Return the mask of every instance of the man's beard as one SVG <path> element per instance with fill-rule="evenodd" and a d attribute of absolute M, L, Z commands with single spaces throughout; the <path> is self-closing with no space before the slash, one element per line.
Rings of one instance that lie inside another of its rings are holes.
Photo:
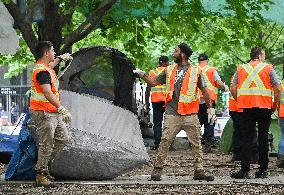
<path fill-rule="evenodd" d="M 179 56 L 176 58 L 174 60 L 175 63 L 181 63 L 182 62 L 182 58 L 180 53 Z"/>

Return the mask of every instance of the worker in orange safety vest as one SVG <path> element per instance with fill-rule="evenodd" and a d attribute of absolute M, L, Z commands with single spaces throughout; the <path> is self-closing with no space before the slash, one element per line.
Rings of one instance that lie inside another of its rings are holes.
<path fill-rule="evenodd" d="M 255 47 L 251 49 L 250 57 L 251 57 L 250 62 L 242 65 L 239 65 L 235 74 L 231 89 L 232 95 L 237 102 L 238 108 L 243 109 L 243 113 L 241 115 L 240 127 L 241 131 L 242 144 L 241 151 L 241 169 L 238 171 L 231 174 L 231 178 L 240 179 L 250 178 L 249 171 L 250 173 L 250 156 L 252 155 L 251 144 L 251 140 L 253 139 L 254 133 L 253 129 L 258 125 L 258 142 L 259 160 L 258 162 L 259 166 L 258 170 L 255 174 L 255 178 L 268 178 L 268 161 L 269 163 L 268 154 L 268 133 L 271 122 L 271 114 L 274 112 L 278 105 L 281 91 L 281 86 L 272 64 L 265 63 L 265 51 L 259 47 Z M 274 95 L 274 101 L 272 100 Z"/>
<path fill-rule="evenodd" d="M 229 91 L 229 90 L 228 86 L 223 83 L 218 73 L 217 68 L 209 65 L 209 60 L 208 56 L 204 53 L 201 53 L 198 58 L 199 66 L 202 70 L 202 72 L 206 81 L 208 89 L 212 103 L 214 109 L 217 102 L 218 93 L 218 89 L 220 89 L 224 91 Z M 204 152 L 209 154 L 212 150 L 211 149 L 212 145 L 214 145 L 214 132 L 215 122 L 211 123 L 208 122 L 208 115 L 207 110 L 208 108 L 204 100 L 202 92 L 200 90 L 200 98 L 198 116 L 201 125 L 204 125 L 204 132 L 202 136 L 202 138 L 204 142 Z"/>
<path fill-rule="evenodd" d="M 153 150 L 157 150 L 159 147 L 161 141 L 162 131 L 163 116 L 165 111 L 165 93 L 166 87 L 163 83 L 163 85 L 159 85 L 151 87 L 148 84 L 147 86 L 145 94 L 146 110 L 147 113 L 149 113 L 150 107 L 149 99 L 150 95 L 150 90 L 151 92 L 151 100 L 153 111 L 153 119 L 154 127 L 153 125 L 154 137 L 154 147 L 150 148 Z M 161 56 L 159 59 L 159 66 L 153 70 L 150 71 L 149 74 L 150 77 L 155 78 L 169 65 L 169 58 L 166 56 Z"/>
<path fill-rule="evenodd" d="M 48 41 L 40 41 L 36 47 L 36 62 L 32 74 L 32 84 L 30 92 L 30 112 L 31 118 L 36 128 L 29 128 L 31 134 L 36 142 L 38 149 L 38 160 L 35 168 L 36 172 L 36 184 L 39 186 L 43 186 L 47 187 L 51 186 L 54 178 L 50 175 L 48 166 L 59 152 L 61 151 L 68 141 L 68 134 L 66 124 L 70 122 L 71 118 L 70 112 L 64 107 L 62 105 L 59 94 L 59 81 L 53 68 L 62 60 L 66 61 L 72 59 L 71 55 L 67 53 L 62 55 L 55 59 L 55 52 L 52 43 Z"/>

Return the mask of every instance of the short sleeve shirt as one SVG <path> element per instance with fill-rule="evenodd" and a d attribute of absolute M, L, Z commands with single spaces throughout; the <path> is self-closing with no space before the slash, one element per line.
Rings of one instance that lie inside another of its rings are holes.
<path fill-rule="evenodd" d="M 40 85 L 47 84 L 51 84 L 51 80 L 50 73 L 47 71 L 42 71 L 38 73 L 37 72 L 36 79 L 39 84 Z"/>
<path fill-rule="evenodd" d="M 188 64 L 184 65 L 178 65 L 175 81 L 173 94 L 172 99 L 168 104 L 166 108 L 165 114 L 170 115 L 180 115 L 178 112 L 178 104 L 180 93 L 181 88 L 184 78 L 185 75 L 190 65 Z M 156 81 L 161 84 L 165 84 L 166 82 L 166 77 L 165 70 L 164 70 L 156 77 Z M 198 78 L 198 82 L 197 84 L 198 88 L 204 88 L 206 87 L 206 83 L 202 75 L 200 74 Z"/>

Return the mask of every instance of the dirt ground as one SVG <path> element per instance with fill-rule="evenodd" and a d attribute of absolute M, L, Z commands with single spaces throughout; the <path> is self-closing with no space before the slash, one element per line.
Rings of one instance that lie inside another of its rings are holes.
<path fill-rule="evenodd" d="M 230 183 L 215 183 L 201 182 L 193 184 L 188 184 L 181 182 L 172 183 L 140 182 L 135 183 L 111 184 L 104 183 L 98 184 L 87 184 L 71 183 L 67 184 L 57 183 L 54 188 L 35 187 L 34 184 L 23 184 L 19 183 L 15 184 L 9 184 L 1 182 L 0 185 L 0 194 L 40 194 L 42 195 L 47 194 L 60 195 L 67 194 L 69 195 L 78 194 L 156 194 L 212 194 L 216 195 L 223 194 L 227 195 L 234 194 L 260 194 L 264 195 L 279 194 L 284 194 L 284 185 L 278 183 L 272 184 L 265 184 L 240 182 Z M 166 161 L 166 163 L 162 177 L 170 180 L 183 181 L 183 178 L 188 178 L 193 176 L 193 169 L 191 151 L 189 150 L 180 150 L 178 151 L 170 151 Z M 204 167 L 207 169 L 218 178 L 228 178 L 231 172 L 239 169 L 239 163 L 234 162 L 230 162 L 231 156 L 229 155 L 224 155 L 215 150 L 214 153 L 204 155 Z M 133 177 L 142 177 L 146 175 L 150 175 L 152 168 L 151 161 L 148 164 L 127 173 L 117 178 L 117 180 Z M 270 157 L 270 162 L 269 169 L 271 178 L 278 176 L 284 176 L 284 169 L 278 169 L 275 165 L 276 157 Z M 257 165 L 252 165 L 251 177 L 253 177 L 257 169 Z M 5 172 L 5 166 L 0 163 L 0 173 Z M 149 151 L 151 158 L 156 155 L 156 151 Z"/>

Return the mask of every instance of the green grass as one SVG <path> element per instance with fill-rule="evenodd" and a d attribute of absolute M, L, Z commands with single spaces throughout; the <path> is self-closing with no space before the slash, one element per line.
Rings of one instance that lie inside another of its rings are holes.
<path fill-rule="evenodd" d="M 220 151 L 227 154 L 231 152 L 232 148 L 232 138 L 233 128 L 233 124 L 231 119 L 229 119 L 224 129 L 219 143 L 219 147 Z M 281 133 L 280 128 L 278 124 L 278 120 L 274 119 L 272 119 L 272 123 L 271 123 L 269 131 L 273 134 L 274 152 L 277 153 L 278 151 L 278 145 L 281 135 Z"/>

